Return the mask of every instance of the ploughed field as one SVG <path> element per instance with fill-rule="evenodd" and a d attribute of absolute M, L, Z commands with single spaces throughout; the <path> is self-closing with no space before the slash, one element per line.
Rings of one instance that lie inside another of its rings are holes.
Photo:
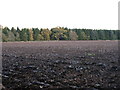
<path fill-rule="evenodd" d="M 9 90 L 10 89 L 30 89 L 35 90 L 33 89 L 48 88 L 46 89 L 53 88 L 91 88 L 95 89 L 106 88 L 120 88 L 120 67 L 118 63 L 118 52 L 119 54 L 118 45 L 118 41 L 43 41 L 39 42 L 6 42 L 2 43 L 3 56 L 2 61 L 3 68 L 2 77 L 2 81 L 4 88 L 5 89 Z"/>

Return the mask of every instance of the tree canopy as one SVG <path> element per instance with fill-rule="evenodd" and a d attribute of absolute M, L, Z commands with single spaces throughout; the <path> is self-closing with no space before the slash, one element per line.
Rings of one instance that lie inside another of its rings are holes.
<path fill-rule="evenodd" d="M 13 26 L 10 30 L 8 27 L 4 27 L 3 29 L 2 27 L 2 40 L 3 42 L 12 41 L 35 41 L 50 40 L 120 40 L 120 38 L 119 34 L 120 34 L 119 30 L 101 30 L 85 29 L 68 29 L 67 27 L 63 28 L 65 27 L 59 27 L 51 28 L 50 31 L 47 27 L 46 29 L 40 28 L 41 29 L 37 28 L 25 28 L 19 29 L 19 28 L 18 26 L 16 30 Z"/>

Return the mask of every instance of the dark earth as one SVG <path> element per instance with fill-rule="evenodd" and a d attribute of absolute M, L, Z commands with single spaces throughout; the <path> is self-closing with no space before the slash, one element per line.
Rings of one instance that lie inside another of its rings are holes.
<path fill-rule="evenodd" d="M 22 90 L 26 89 L 28 90 L 49 89 L 54 89 L 59 88 L 71 90 L 69 89 L 85 89 L 98 90 L 102 88 L 105 89 L 105 88 L 112 89 L 119 89 L 120 87 L 120 66 L 118 62 L 119 52 L 120 52 L 118 48 L 118 41 L 112 40 L 114 41 L 105 40 L 101 41 L 97 40 L 99 41 L 55 41 L 25 42 L 6 42 L 2 43 L 2 57 L 3 55 L 2 62 L 3 70 L 2 74 L 2 78 L 3 90 L 15 90 L 19 89 Z"/>

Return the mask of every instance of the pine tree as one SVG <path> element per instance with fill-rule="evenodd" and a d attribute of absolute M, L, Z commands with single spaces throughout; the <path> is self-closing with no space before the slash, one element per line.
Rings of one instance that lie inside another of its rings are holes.
<path fill-rule="evenodd" d="M 24 30 L 23 28 L 20 34 L 21 41 L 28 41 L 28 37 L 27 30 L 25 27 Z"/>
<path fill-rule="evenodd" d="M 8 40 L 7 36 L 3 33 L 2 34 L 2 40 L 3 42 L 7 42 Z"/>
<path fill-rule="evenodd" d="M 15 41 L 15 37 L 13 33 L 14 32 L 9 31 L 8 34 L 8 41 Z"/>

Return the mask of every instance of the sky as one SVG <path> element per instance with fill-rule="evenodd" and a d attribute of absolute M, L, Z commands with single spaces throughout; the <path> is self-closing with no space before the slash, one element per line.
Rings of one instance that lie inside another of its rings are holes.
<path fill-rule="evenodd" d="M 0 24 L 3 26 L 8 26 L 9 28 L 13 27 L 26 28 L 38 27 L 39 28 L 51 28 L 59 26 L 61 27 L 76 28 L 98 29 L 114 29 L 114 30 L 118 29 L 118 1 L 120 0 L 0 0 Z"/>

